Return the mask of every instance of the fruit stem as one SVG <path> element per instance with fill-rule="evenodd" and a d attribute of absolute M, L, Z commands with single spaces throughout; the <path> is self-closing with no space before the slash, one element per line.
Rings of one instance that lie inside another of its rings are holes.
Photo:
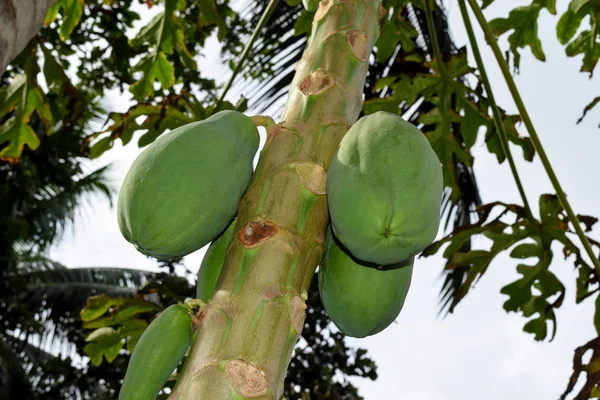
<path fill-rule="evenodd" d="M 276 123 L 273 119 L 273 118 L 267 115 L 260 115 L 258 116 L 254 116 L 250 117 L 254 123 L 257 127 L 263 127 L 268 128 L 272 126 L 276 125 Z"/>
<path fill-rule="evenodd" d="M 500 139 L 502 149 L 509 163 L 511 171 L 529 218 L 533 220 L 533 215 L 522 184 L 520 177 L 511 152 L 506 131 L 502 119 L 500 111 L 497 105 L 487 73 L 481 55 L 480 51 L 473 29 L 464 0 L 459 0 L 459 5 L 461 13 L 476 62 L 482 80 L 492 109 L 495 127 Z"/>
<path fill-rule="evenodd" d="M 581 224 L 568 201 L 560 183 L 546 154 L 538 135 L 535 129 L 511 74 L 507 63 L 503 56 L 494 34 L 481 9 L 475 0 L 468 0 L 469 4 L 473 11 L 485 35 L 486 39 L 492 50 L 516 105 L 527 129 L 535 149 L 539 156 L 541 161 L 561 203 L 567 214 L 569 219 L 593 264 L 595 268 L 596 273 L 600 275 L 600 261 L 595 255 L 588 239 L 582 229 Z"/>

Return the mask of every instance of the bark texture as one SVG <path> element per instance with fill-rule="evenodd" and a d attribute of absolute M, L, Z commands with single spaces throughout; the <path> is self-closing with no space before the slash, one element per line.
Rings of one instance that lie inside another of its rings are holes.
<path fill-rule="evenodd" d="M 9 63 L 24 49 L 27 44 L 41 29 L 47 10 L 56 0 L 0 0 L 0 76 L 4 73 Z"/>
<path fill-rule="evenodd" d="M 267 399 L 278 400 L 282 397 L 284 376 L 295 345 L 304 325 L 307 291 L 316 268 L 322 257 L 328 218 L 325 184 L 326 170 L 342 137 L 358 117 L 362 106 L 362 94 L 368 67 L 368 59 L 379 34 L 379 21 L 382 13 L 381 0 L 322 0 L 314 19 L 312 33 L 302 59 L 298 64 L 281 122 L 269 128 L 267 140 L 251 184 L 241 203 L 235 233 L 228 248 L 224 268 L 214 295 L 210 302 L 199 314 L 200 323 L 186 363 L 170 397 L 177 400 Z"/>

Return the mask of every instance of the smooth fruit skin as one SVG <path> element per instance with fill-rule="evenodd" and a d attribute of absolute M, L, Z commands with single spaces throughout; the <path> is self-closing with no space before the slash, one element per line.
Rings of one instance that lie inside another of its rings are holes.
<path fill-rule="evenodd" d="M 359 338 L 370 336 L 380 332 L 390 325 L 397 317 L 402 309 L 411 283 L 413 264 L 390 270 L 380 270 L 362 265 L 358 260 L 352 258 L 337 242 L 329 228 L 328 228 L 325 253 L 318 272 L 320 295 L 325 309 L 332 321 L 342 333 L 348 336 Z"/>
<path fill-rule="evenodd" d="M 170 306 L 158 315 L 145 330 L 136 345 L 129 362 L 124 380 L 118 399 L 123 400 L 153 400 L 157 398 L 159 392 L 163 387 L 169 377 L 184 356 L 192 341 L 193 325 L 187 309 L 180 305 L 176 304 Z"/>
<path fill-rule="evenodd" d="M 208 303 L 213 295 L 223 267 L 228 246 L 232 239 L 235 230 L 236 220 L 234 220 L 224 232 L 220 235 L 218 239 L 211 243 L 202 261 L 197 277 L 196 298 Z"/>
<path fill-rule="evenodd" d="M 327 174 L 327 197 L 332 227 L 337 238 L 358 259 L 382 265 L 393 264 L 418 254 L 434 240 L 437 233 L 440 219 L 440 208 L 443 185 L 441 165 L 437 156 L 423 133 L 413 125 L 393 113 L 378 112 L 359 119 L 343 138 L 333 158 Z"/>
<path fill-rule="evenodd" d="M 237 212 L 240 200 L 249 185 L 253 169 L 253 159 L 259 145 L 259 133 L 251 119 L 238 111 L 222 111 L 205 120 L 185 125 L 161 136 L 135 160 L 124 180 L 118 199 L 118 223 L 123 236 L 141 252 L 159 259 L 169 259 L 185 256 L 201 248 L 213 240 L 226 228 Z"/>

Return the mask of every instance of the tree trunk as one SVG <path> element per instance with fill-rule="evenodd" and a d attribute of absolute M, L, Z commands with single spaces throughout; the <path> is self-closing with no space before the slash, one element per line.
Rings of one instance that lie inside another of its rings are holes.
<path fill-rule="evenodd" d="M 47 10 L 56 0 L 0 0 L 0 76 L 4 73 L 8 64 L 24 49 L 27 44 L 41 29 Z"/>
<path fill-rule="evenodd" d="M 277 400 L 282 396 L 285 373 L 293 350 L 304 324 L 307 291 L 316 268 L 322 257 L 328 218 L 325 184 L 326 170 L 337 146 L 345 133 L 358 117 L 362 107 L 362 95 L 371 51 L 379 35 L 379 21 L 382 11 L 381 0 L 323 0 L 314 18 L 312 33 L 294 79 L 280 124 L 267 128 L 268 136 L 250 187 L 241 202 L 236 229 L 215 294 L 210 302 L 199 315 L 201 321 L 185 365 L 170 398 L 178 400 L 211 400 L 255 398 Z"/>

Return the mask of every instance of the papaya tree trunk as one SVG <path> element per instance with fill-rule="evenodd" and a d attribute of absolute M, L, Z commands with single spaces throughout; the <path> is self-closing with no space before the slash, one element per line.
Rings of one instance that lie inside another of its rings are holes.
<path fill-rule="evenodd" d="M 325 187 L 326 170 L 342 137 L 359 116 L 369 57 L 379 34 L 379 20 L 383 12 L 380 0 L 322 0 L 314 18 L 312 32 L 302 59 L 298 64 L 281 122 L 267 129 L 268 136 L 249 189 L 241 202 L 235 233 L 229 246 L 223 270 L 213 298 L 199 313 L 200 324 L 186 362 L 170 397 L 177 400 L 210 400 L 255 398 L 279 400 L 282 395 L 285 373 L 295 345 L 304 325 L 307 291 L 316 268 L 322 257 L 328 217 Z"/>
<path fill-rule="evenodd" d="M 7 66 L 25 47 L 31 38 L 33 38 L 41 29 L 47 10 L 56 0 L 0 0 L 0 75 L 3 74 Z"/>

